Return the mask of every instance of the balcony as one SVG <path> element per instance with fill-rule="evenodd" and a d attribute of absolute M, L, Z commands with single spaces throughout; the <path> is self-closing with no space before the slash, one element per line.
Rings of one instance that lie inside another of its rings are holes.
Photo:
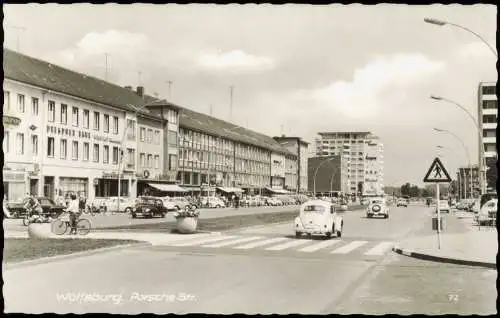
<path fill-rule="evenodd" d="M 497 125 L 497 123 L 483 123 L 482 126 L 483 129 L 496 129 Z"/>
<path fill-rule="evenodd" d="M 495 151 L 489 151 L 485 152 L 485 157 L 488 158 L 496 158 L 497 156 L 497 152 Z"/>
<path fill-rule="evenodd" d="M 482 140 L 483 143 L 495 144 L 496 142 L 496 137 L 483 137 Z"/>
<path fill-rule="evenodd" d="M 489 108 L 485 109 L 483 108 L 482 110 L 482 114 L 485 115 L 496 115 L 498 114 L 498 110 L 495 108 Z"/>

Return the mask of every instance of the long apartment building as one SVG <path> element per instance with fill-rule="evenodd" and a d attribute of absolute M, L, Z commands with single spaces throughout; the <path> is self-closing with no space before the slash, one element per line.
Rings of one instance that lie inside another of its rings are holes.
<path fill-rule="evenodd" d="M 71 192 L 90 198 L 118 195 L 132 197 L 143 193 L 149 185 L 168 191 L 182 190 L 174 182 L 198 191 L 204 184 L 222 187 L 240 187 L 249 191 L 266 190 L 279 192 L 286 184 L 286 176 L 292 177 L 291 169 L 285 169 L 286 161 L 296 160 L 297 156 L 269 137 L 145 94 L 144 87 L 139 86 L 135 91 L 129 86 L 123 87 L 6 49 L 4 49 L 4 117 L 4 154 L 3 181 L 7 199 L 16 200 L 29 193 L 53 198 Z"/>
<path fill-rule="evenodd" d="M 492 82 L 480 82 L 478 90 L 478 109 L 479 127 L 482 134 L 481 134 L 479 142 L 479 160 L 483 173 L 480 174 L 480 178 L 481 190 L 483 193 L 487 190 L 494 191 L 496 188 L 497 172 L 496 163 L 497 159 L 496 140 L 496 134 L 498 110 L 498 102 L 496 94 L 496 83 Z"/>
<path fill-rule="evenodd" d="M 348 194 L 355 196 L 359 194 L 359 190 L 362 190 L 361 195 L 368 196 L 383 195 L 383 146 L 378 137 L 370 132 L 319 132 L 315 142 L 317 156 L 326 156 L 339 155 L 347 162 Z"/>
<path fill-rule="evenodd" d="M 460 199 L 470 199 L 478 196 L 480 190 L 479 173 L 479 168 L 476 164 L 471 167 L 459 167 L 457 174 L 457 193 Z"/>

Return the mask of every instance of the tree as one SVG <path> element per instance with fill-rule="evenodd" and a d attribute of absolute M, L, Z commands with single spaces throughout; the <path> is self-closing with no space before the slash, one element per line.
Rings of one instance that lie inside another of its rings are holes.
<path fill-rule="evenodd" d="M 411 187 L 409 183 L 407 183 L 401 186 L 401 195 L 404 196 L 410 196 L 410 187 Z"/>
<path fill-rule="evenodd" d="M 418 197 L 420 194 L 420 190 L 417 185 L 411 185 L 409 189 L 410 196 L 413 197 Z"/>
<path fill-rule="evenodd" d="M 430 195 L 430 193 L 428 189 L 424 188 L 421 193 L 422 197 L 429 197 Z"/>

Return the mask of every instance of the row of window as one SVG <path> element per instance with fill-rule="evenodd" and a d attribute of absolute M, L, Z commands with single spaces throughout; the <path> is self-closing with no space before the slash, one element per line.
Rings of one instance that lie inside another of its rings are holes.
<path fill-rule="evenodd" d="M 140 159 L 140 167 L 143 168 L 150 168 L 158 169 L 160 168 L 159 161 L 159 155 L 148 154 L 144 153 L 140 153 L 139 157 Z"/>
<path fill-rule="evenodd" d="M 496 137 L 496 130 L 490 129 L 484 129 L 483 132 L 483 137 Z"/>
<path fill-rule="evenodd" d="M 205 184 L 209 183 L 209 178 L 208 174 L 200 173 L 197 172 L 179 171 L 177 175 L 177 180 L 186 185 L 198 185 Z M 250 185 L 263 187 L 269 184 L 269 176 L 256 176 L 241 174 L 236 174 L 235 177 L 238 182 L 245 185 Z M 214 174 L 210 175 L 213 182 L 215 178 L 215 175 Z"/>
<path fill-rule="evenodd" d="M 26 109 L 25 100 L 26 100 L 25 95 L 21 94 L 17 94 L 17 99 L 16 97 L 17 105 L 17 111 L 22 114 L 26 113 Z M 31 97 L 31 115 L 38 116 L 39 112 L 39 99 L 35 97 Z M 11 99 L 10 92 L 8 91 L 4 91 L 4 109 L 6 110 L 10 110 L 11 106 Z"/>
<path fill-rule="evenodd" d="M 496 86 L 482 86 L 482 95 L 496 95 Z"/>
<path fill-rule="evenodd" d="M 497 109 L 498 103 L 496 100 L 487 100 L 483 101 L 483 109 Z"/>
<path fill-rule="evenodd" d="M 15 151 L 16 155 L 25 155 L 25 133 L 17 133 L 15 136 L 15 143 L 16 147 Z M 10 136 L 9 131 L 4 131 L 3 150 L 5 154 L 9 153 L 11 150 L 10 140 Z M 38 155 L 38 135 L 31 135 L 31 153 L 34 157 Z"/>
<path fill-rule="evenodd" d="M 140 127 L 140 140 L 141 142 L 152 143 L 157 145 L 161 144 L 160 134 L 160 130 L 147 129 L 144 127 Z"/>
<path fill-rule="evenodd" d="M 79 160 L 80 158 L 84 161 L 90 161 L 90 150 L 91 144 L 88 142 L 81 143 L 75 140 L 68 142 L 68 139 L 60 139 L 59 148 L 59 159 L 66 159 Z M 102 146 L 98 144 L 92 144 L 92 161 L 96 163 L 101 162 L 105 164 L 110 163 L 110 158 L 112 164 L 118 164 L 120 153 L 119 147 L 111 147 L 107 145 Z M 47 148 L 47 157 L 52 158 L 56 158 L 55 137 L 48 137 Z M 69 144 L 71 147 L 71 152 L 68 151 Z M 72 157 L 68 157 L 70 153 Z M 101 147 L 102 149 L 102 156 L 101 153 Z"/>
<path fill-rule="evenodd" d="M 495 115 L 483 115 L 483 123 L 496 123 L 497 121 L 497 119 Z"/>

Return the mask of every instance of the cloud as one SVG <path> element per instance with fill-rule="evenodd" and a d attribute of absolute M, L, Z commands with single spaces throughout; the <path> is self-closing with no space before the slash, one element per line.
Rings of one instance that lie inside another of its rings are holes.
<path fill-rule="evenodd" d="M 360 69 L 355 70 L 352 81 L 336 81 L 326 87 L 299 93 L 302 98 L 307 95 L 313 100 L 327 108 L 332 109 L 349 117 L 368 117 L 378 113 L 385 104 L 396 101 L 401 102 L 407 98 L 408 92 L 414 85 L 444 68 L 444 63 L 432 61 L 421 54 L 398 54 L 389 56 L 378 57 Z"/>
<path fill-rule="evenodd" d="M 201 54 L 198 59 L 198 64 L 207 69 L 215 70 L 246 71 L 261 71 L 271 69 L 275 66 L 274 60 L 268 57 L 261 57 L 248 54 L 240 50 L 234 50 L 229 52 L 223 53 L 222 52 L 216 53 L 206 52 Z"/>

